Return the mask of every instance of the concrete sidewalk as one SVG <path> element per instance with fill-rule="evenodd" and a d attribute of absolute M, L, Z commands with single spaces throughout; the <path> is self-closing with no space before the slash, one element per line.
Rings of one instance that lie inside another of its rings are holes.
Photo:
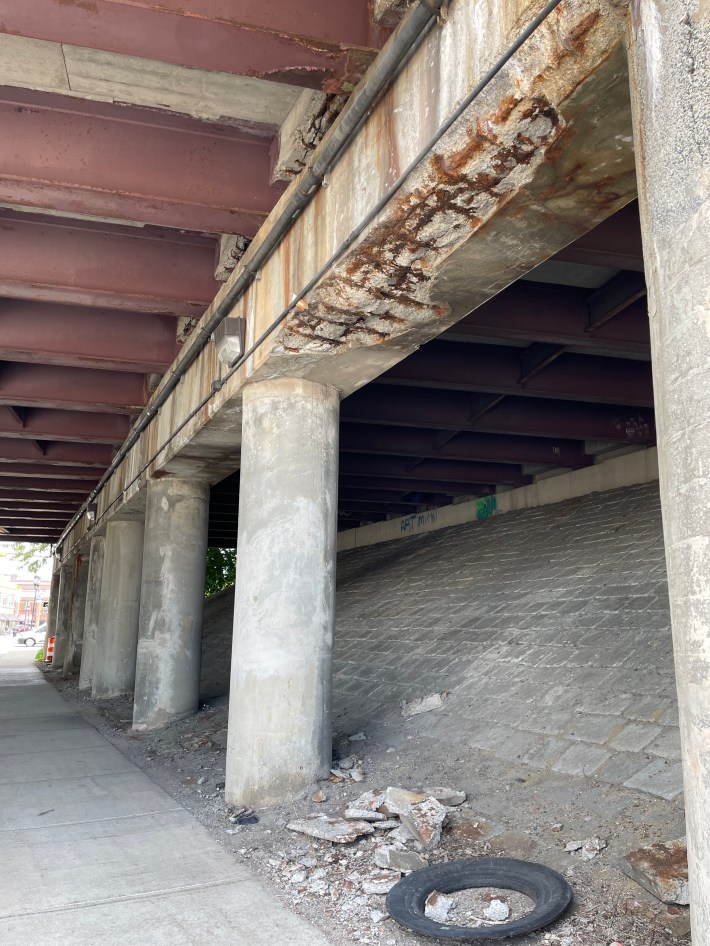
<path fill-rule="evenodd" d="M 130 946 L 185 946 L 288 943 L 292 946 L 330 946 L 322 934 L 288 911 L 218 844 L 195 819 L 72 710 L 31 664 L 34 653 L 14 649 L 0 656 L 0 943 L 10 946 L 66 946 Z"/>

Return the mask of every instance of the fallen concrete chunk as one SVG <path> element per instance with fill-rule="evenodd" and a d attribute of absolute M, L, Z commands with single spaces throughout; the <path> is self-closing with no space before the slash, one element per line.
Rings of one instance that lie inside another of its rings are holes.
<path fill-rule="evenodd" d="M 349 807 L 345 812 L 345 818 L 349 820 L 359 820 L 375 822 L 386 820 L 386 816 L 382 813 L 365 808 L 353 807 Z"/>
<path fill-rule="evenodd" d="M 510 908 L 505 902 L 499 899 L 494 898 L 484 912 L 484 917 L 489 920 L 498 923 L 506 921 L 510 914 Z"/>
<path fill-rule="evenodd" d="M 363 732 L 359 732 L 348 737 L 349 742 L 361 741 L 365 741 L 367 737 Z"/>
<path fill-rule="evenodd" d="M 373 822 L 376 829 L 381 831 L 395 829 L 401 825 L 397 819 L 392 819 L 388 818 L 384 821 Z"/>
<path fill-rule="evenodd" d="M 428 866 L 427 860 L 422 856 L 414 852 L 403 850 L 398 850 L 394 847 L 388 846 L 379 847 L 375 852 L 375 864 L 379 867 L 404 873 L 408 873 Z"/>
<path fill-rule="evenodd" d="M 465 802 L 467 797 L 465 792 L 444 787 L 425 788 L 425 796 L 432 797 L 443 805 L 450 807 L 457 806 Z"/>
<path fill-rule="evenodd" d="M 419 843 L 410 830 L 404 824 L 397 823 L 397 827 L 387 836 L 389 840 L 405 844 L 411 842 Z"/>
<path fill-rule="evenodd" d="M 372 895 L 386 895 L 402 877 L 400 871 L 384 870 L 383 871 L 373 874 L 363 880 L 362 889 L 365 894 Z"/>
<path fill-rule="evenodd" d="M 590 860 L 607 847 L 607 842 L 597 837 L 586 838 L 582 845 L 580 855 L 583 860 Z"/>
<path fill-rule="evenodd" d="M 383 791 L 375 789 L 363 793 L 348 806 L 354 809 L 365 809 L 376 812 L 380 809 L 384 801 L 385 795 Z"/>
<path fill-rule="evenodd" d="M 401 715 L 406 718 L 428 712 L 440 708 L 443 704 L 445 696 L 441 693 L 435 693 L 428 696 L 414 700 L 409 702 L 401 701 Z"/>
<path fill-rule="evenodd" d="M 630 853 L 623 860 L 621 864 L 623 870 L 641 886 L 664 903 L 683 905 L 689 905 L 687 846 L 684 838 L 669 842 L 658 842 Z"/>
<path fill-rule="evenodd" d="M 400 821 L 423 846 L 429 852 L 439 846 L 444 822 L 447 816 L 446 808 L 434 798 L 428 798 L 423 801 L 409 806 L 400 813 Z"/>
<path fill-rule="evenodd" d="M 335 843 L 350 843 L 365 835 L 375 833 L 372 825 L 363 821 L 347 820 L 321 815 L 314 815 L 288 823 L 286 827 L 290 830 Z"/>
<path fill-rule="evenodd" d="M 384 800 L 378 809 L 389 816 L 400 816 L 402 811 L 414 804 L 424 801 L 427 797 L 420 793 L 410 791 L 405 789 L 393 787 L 388 787 L 384 794 Z"/>
<path fill-rule="evenodd" d="M 447 923 L 450 911 L 457 905 L 455 900 L 438 891 L 433 891 L 427 898 L 425 904 L 425 916 L 430 919 L 440 923 Z"/>

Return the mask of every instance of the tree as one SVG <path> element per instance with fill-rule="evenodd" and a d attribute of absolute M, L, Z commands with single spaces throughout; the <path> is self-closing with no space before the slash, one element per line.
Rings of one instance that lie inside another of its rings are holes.
<path fill-rule="evenodd" d="M 236 551 L 232 549 L 208 548 L 207 553 L 207 564 L 205 586 L 205 595 L 211 595 L 235 583 L 236 565 Z"/>
<path fill-rule="evenodd" d="M 39 543 L 30 543 L 18 542 L 13 544 L 13 548 L 10 556 L 11 560 L 24 566 L 27 571 L 31 573 L 37 573 L 48 563 L 52 556 L 51 545 Z"/>

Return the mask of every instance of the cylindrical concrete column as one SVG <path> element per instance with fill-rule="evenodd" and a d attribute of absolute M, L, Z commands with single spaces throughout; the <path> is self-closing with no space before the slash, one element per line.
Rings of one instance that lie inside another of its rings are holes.
<path fill-rule="evenodd" d="M 72 599 L 75 571 L 75 561 L 72 557 L 68 562 L 63 563 L 59 570 L 59 585 L 54 632 L 55 640 L 55 646 L 52 664 L 52 669 L 63 669 L 64 659 L 70 626 Z"/>
<path fill-rule="evenodd" d="M 140 599 L 141 572 L 143 552 L 144 521 L 126 520 L 110 522 L 106 530 L 103 573 L 99 609 L 99 623 L 95 649 L 92 688 L 92 698 L 107 698 L 131 692 L 134 688 Z"/>
<path fill-rule="evenodd" d="M 198 708 L 209 507 L 209 485 L 200 481 L 167 477 L 149 482 L 147 494 L 138 646 L 134 703 L 133 728 L 140 730 L 153 729 L 196 712 Z"/>
<path fill-rule="evenodd" d="M 91 539 L 84 620 L 84 634 L 80 668 L 79 689 L 90 689 L 92 685 L 94 660 L 99 617 L 99 610 L 104 556 L 105 540 L 103 536 L 96 536 Z"/>
<path fill-rule="evenodd" d="M 63 666 L 63 673 L 65 677 L 79 666 L 81 660 L 84 630 L 84 613 L 86 597 L 89 561 L 87 554 L 78 554 L 75 561 L 74 583 L 69 622 L 69 632 Z"/>
<path fill-rule="evenodd" d="M 632 0 L 630 7 L 630 63 L 638 184 L 650 320 L 662 506 L 679 705 L 687 820 L 692 934 L 693 943 L 710 944 L 710 255 L 707 248 L 710 231 L 710 91 L 710 18 L 707 4 L 698 0 Z"/>
<path fill-rule="evenodd" d="M 244 390 L 234 637 L 232 660 L 225 798 L 229 804 L 261 806 L 287 800 L 329 770 L 331 762 L 331 674 L 335 584 L 339 395 L 334 388 L 296 379 L 282 379 L 249 384 Z"/>

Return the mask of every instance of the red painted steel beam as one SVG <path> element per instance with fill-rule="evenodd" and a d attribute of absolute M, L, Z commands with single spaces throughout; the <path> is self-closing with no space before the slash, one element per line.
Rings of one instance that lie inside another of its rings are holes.
<path fill-rule="evenodd" d="M 362 513 L 372 512 L 379 513 L 386 513 L 402 515 L 407 515 L 413 512 L 412 505 L 401 503 L 394 499 L 384 502 L 377 502 L 362 500 L 351 500 L 338 498 L 338 511 L 352 511 Z"/>
<path fill-rule="evenodd" d="M 81 497 L 71 492 L 65 493 L 58 493 L 54 492 L 45 496 L 32 490 L 12 489 L 5 489 L 0 480 L 0 502 L 5 506 L 21 505 L 33 508 L 56 507 L 78 509 L 81 503 Z"/>
<path fill-rule="evenodd" d="M 170 231 L 160 233 L 135 228 L 73 222 L 10 211 L 0 211 L 0 296 L 14 298 L 179 315 L 200 316 L 215 295 L 218 285 L 214 280 L 215 240 L 206 238 L 183 236 Z"/>
<path fill-rule="evenodd" d="M 391 491 L 398 494 L 406 494 L 417 493 L 429 495 L 434 494 L 449 496 L 472 495 L 480 496 L 489 494 L 495 491 L 495 484 L 473 484 L 469 482 L 459 483 L 448 481 L 430 480 L 416 477 L 412 474 L 406 477 L 362 476 L 341 476 L 338 485 L 357 489 L 366 487 L 381 490 Z"/>
<path fill-rule="evenodd" d="M 650 364 L 636 360 L 573 354 L 563 354 L 524 383 L 519 383 L 522 367 L 519 350 L 511 347 L 434 341 L 421 348 L 382 375 L 381 380 L 389 384 L 408 384 L 427 387 L 501 394 L 524 394 L 528 396 L 649 407 L 653 405 L 653 388 Z"/>
<path fill-rule="evenodd" d="M 68 214 L 83 214 L 189 230 L 254 236 L 284 189 L 270 186 L 270 139 L 178 116 L 166 116 L 143 109 L 77 99 L 55 94 L 0 87 L 0 201 L 35 208 L 45 208 Z"/>
<path fill-rule="evenodd" d="M 13 503 L 6 500 L 0 499 L 0 514 L 8 513 L 12 514 L 16 513 L 34 515 L 38 513 L 54 517 L 56 515 L 64 517 L 64 521 L 68 521 L 72 517 L 78 506 L 77 504 L 47 503 L 40 507 L 26 501 L 18 501 Z"/>
<path fill-rule="evenodd" d="M 33 407 L 50 407 L 74 409 L 81 411 L 112 412 L 130 414 L 140 411 L 147 399 L 145 377 L 139 374 L 91 369 L 21 364 L 6 361 L 0 365 L 0 405 L 15 405 Z"/>
<path fill-rule="evenodd" d="M 61 532 L 43 530 L 36 533 L 23 532 L 19 530 L 4 531 L 0 530 L 0 542 L 22 542 L 31 544 L 33 543 L 52 544 L 59 539 Z"/>
<path fill-rule="evenodd" d="M 67 465 L 88 468 L 105 469 L 111 461 L 114 451 L 108 446 L 104 445 L 54 443 L 40 443 L 41 453 L 32 446 L 33 442 L 12 438 L 0 437 L 0 465 L 9 461 L 16 465 L 41 463 L 45 465 Z"/>
<path fill-rule="evenodd" d="M 31 478 L 24 476 L 6 476 L 0 478 L 0 491 L 6 498 L 13 492 L 29 495 L 33 493 L 44 493 L 71 494 L 88 495 L 91 488 L 91 481 L 68 479 L 63 480 L 51 478 Z"/>
<path fill-rule="evenodd" d="M 593 461 L 585 452 L 583 442 L 563 439 L 524 437 L 514 437 L 492 434 L 461 433 L 442 444 L 440 431 L 432 430 L 343 423 L 340 429 L 340 451 L 347 452 L 395 455 L 423 458 L 435 458 L 521 464 L 531 463 L 578 468 L 588 465 Z"/>
<path fill-rule="evenodd" d="M 555 255 L 554 260 L 643 272 L 643 258 L 638 203 L 634 201 L 598 225 L 586 234 Z"/>
<path fill-rule="evenodd" d="M 367 488 L 368 479 L 363 478 L 362 483 L 362 488 L 343 487 L 339 487 L 338 494 L 339 500 L 374 502 L 372 503 L 389 503 L 393 501 L 392 493 L 385 490 L 376 490 Z M 416 506 L 421 505 L 421 500 L 413 498 L 407 498 L 409 493 L 403 491 L 403 495 L 395 500 L 404 503 L 410 506 Z M 442 494 L 429 494 L 433 497 L 432 502 L 443 502 L 449 498 Z"/>
<path fill-rule="evenodd" d="M 0 358 L 17 362 L 130 371 L 145 373 L 162 372 L 172 363 L 179 350 L 176 338 L 176 323 L 173 316 L 130 312 L 6 299 L 0 301 Z"/>
<path fill-rule="evenodd" d="M 583 345 L 600 354 L 610 351 L 650 355 L 650 341 L 648 317 L 645 300 L 635 303 L 616 315 L 613 320 L 600 326 L 591 338 L 588 331 L 589 313 L 587 304 L 589 290 L 523 281 L 514 283 L 475 310 L 443 334 L 442 338 L 461 340 L 481 338 L 512 339 L 533 342 L 543 342 L 570 346 Z"/>
<path fill-rule="evenodd" d="M 0 460 L 0 484 L 5 477 L 25 476 L 29 479 L 44 478 L 54 478 L 63 480 L 69 477 L 76 480 L 85 480 L 89 486 L 98 481 L 102 472 L 102 468 L 92 467 L 87 468 L 80 466 L 61 466 L 39 463 L 34 464 L 24 463 L 14 463 Z"/>
<path fill-rule="evenodd" d="M 208 70 L 255 77 L 334 92 L 347 91 L 358 81 L 388 32 L 371 27 L 367 0 L 312 0 L 297 4 L 289 0 L 174 0 L 91 0 L 87 3 L 64 0 L 4 0 L 0 28 L 3 32 L 92 48 Z"/>
<path fill-rule="evenodd" d="M 16 411 L 7 406 L 0 406 L 0 436 L 7 438 L 42 441 L 50 441 L 120 445 L 128 435 L 131 421 L 128 417 L 112 413 L 100 413 L 46 409 L 25 409 L 19 418 Z M 4 367 L 0 366 L 0 378 Z"/>
<path fill-rule="evenodd" d="M 475 421 L 470 420 L 476 409 L 476 397 L 457 391 L 429 390 L 372 384 L 347 398 L 342 404 L 342 418 L 346 421 L 460 431 L 473 431 L 578 440 L 595 439 L 650 445 L 655 442 L 654 411 L 626 406 L 603 405 L 516 397 L 508 397 Z"/>
<path fill-rule="evenodd" d="M 340 457 L 340 471 L 345 476 L 351 475 L 381 477 L 392 477 L 422 479 L 443 482 L 451 481 L 459 483 L 476 484 L 500 483 L 519 486 L 531 482 L 530 477 L 523 474 L 519 465 L 428 459 L 424 460 L 413 469 L 409 458 L 399 457 L 346 454 Z"/>

